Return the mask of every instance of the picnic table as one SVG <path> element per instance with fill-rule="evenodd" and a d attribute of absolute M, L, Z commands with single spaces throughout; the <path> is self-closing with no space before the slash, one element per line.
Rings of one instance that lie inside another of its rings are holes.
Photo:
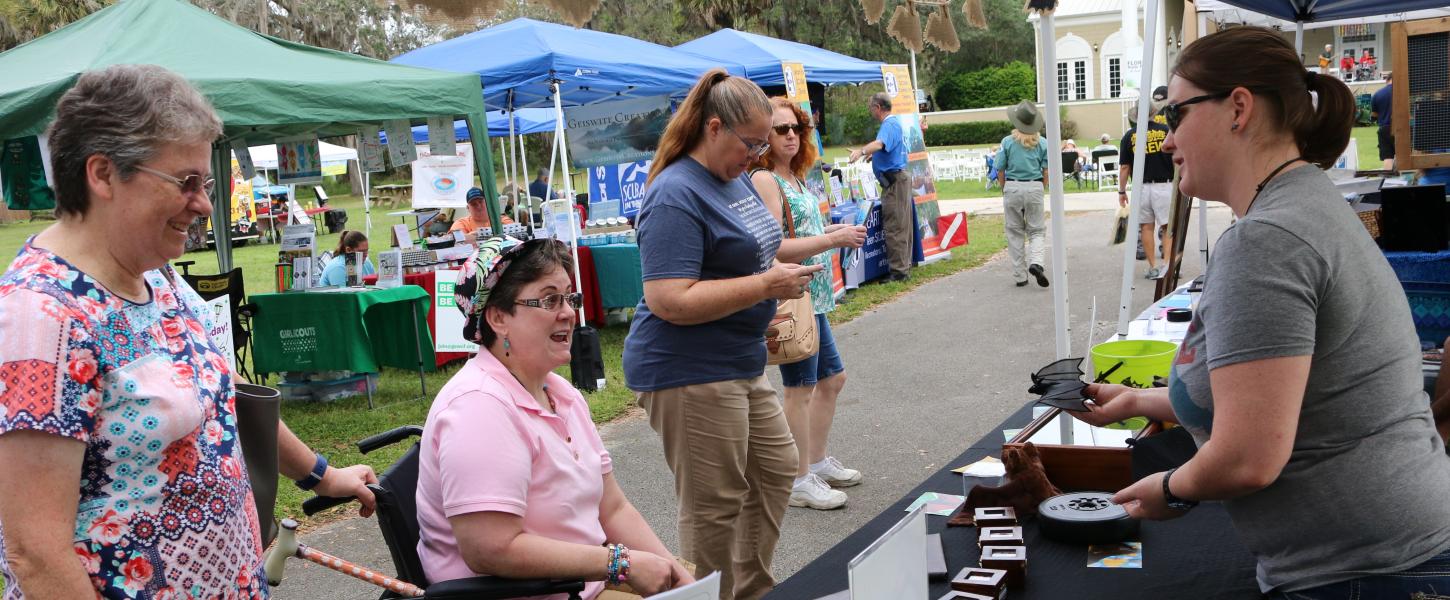
<path fill-rule="evenodd" d="M 379 202 L 386 202 L 389 208 L 396 206 L 399 203 L 407 204 L 411 194 L 412 184 L 384 184 L 373 186 L 375 194 Z"/>

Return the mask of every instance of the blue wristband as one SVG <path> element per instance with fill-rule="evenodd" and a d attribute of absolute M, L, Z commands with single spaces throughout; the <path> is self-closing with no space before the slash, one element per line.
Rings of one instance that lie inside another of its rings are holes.
<path fill-rule="evenodd" d="M 316 455 L 316 461 L 310 473 L 302 479 L 294 481 L 298 488 L 305 491 L 309 491 L 316 487 L 322 480 L 328 467 L 328 460 L 320 453 Z"/>

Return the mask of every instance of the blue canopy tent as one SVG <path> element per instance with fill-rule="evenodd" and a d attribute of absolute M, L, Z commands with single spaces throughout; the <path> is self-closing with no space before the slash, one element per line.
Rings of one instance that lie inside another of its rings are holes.
<path fill-rule="evenodd" d="M 782 61 L 802 62 L 808 82 L 826 85 L 852 84 L 881 81 L 882 77 L 881 62 L 867 61 L 805 44 L 726 28 L 677 46 L 676 50 L 710 60 L 728 59 L 743 65 L 748 78 L 762 86 L 784 86 L 784 77 L 781 65 Z"/>

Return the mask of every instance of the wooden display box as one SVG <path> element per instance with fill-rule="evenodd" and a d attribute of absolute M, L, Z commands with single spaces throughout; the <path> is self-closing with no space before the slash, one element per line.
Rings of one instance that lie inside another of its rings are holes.
<path fill-rule="evenodd" d="M 1131 465 L 1131 448 L 1126 445 L 1120 447 L 1044 444 L 1032 441 L 1038 452 L 1048 479 L 1057 487 L 1065 492 L 1076 491 L 1113 491 L 1125 488 L 1134 483 Z M 1054 406 L 1030 423 L 1008 442 L 1003 447 L 1021 447 L 1046 427 L 1057 427 L 1056 417 L 1064 411 Z M 1140 439 L 1162 431 L 1162 424 L 1151 421 L 1148 426 L 1134 433 L 1132 439 Z"/>

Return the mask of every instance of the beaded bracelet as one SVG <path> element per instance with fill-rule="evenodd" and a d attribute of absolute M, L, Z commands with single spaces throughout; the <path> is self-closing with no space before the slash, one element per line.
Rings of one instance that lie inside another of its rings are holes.
<path fill-rule="evenodd" d="M 607 568 L 607 583 L 614 585 L 618 585 L 627 581 L 630 567 L 629 560 L 629 549 L 623 544 L 612 544 L 607 546 L 610 552 L 609 562 Z"/>

